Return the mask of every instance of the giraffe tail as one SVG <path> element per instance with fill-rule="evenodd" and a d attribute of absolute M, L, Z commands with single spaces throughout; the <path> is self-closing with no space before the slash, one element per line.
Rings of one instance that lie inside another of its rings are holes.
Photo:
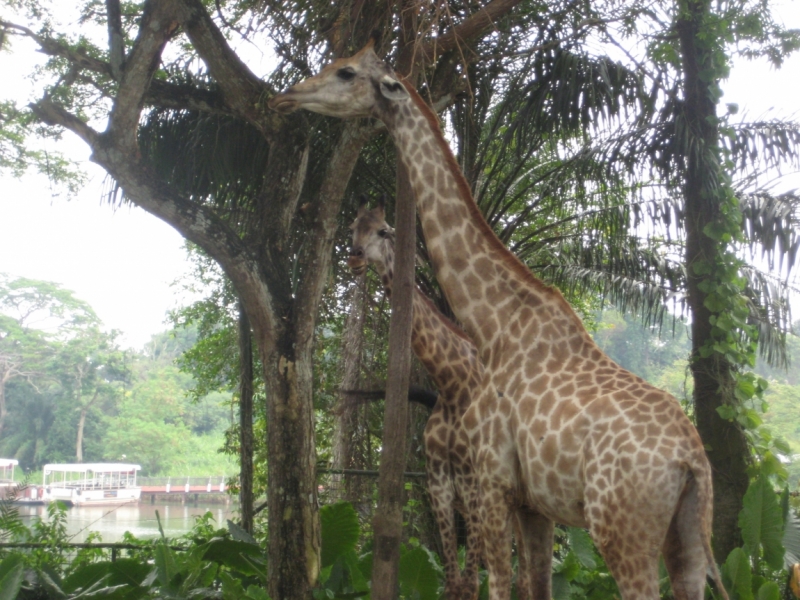
<path fill-rule="evenodd" d="M 700 512 L 703 550 L 706 558 L 708 570 L 717 592 L 718 596 L 725 600 L 729 600 L 727 592 L 722 582 L 720 573 L 711 548 L 711 539 L 713 512 L 713 487 L 710 468 L 707 459 L 703 453 L 700 464 L 694 465 L 691 470 L 697 490 L 697 508 Z"/>

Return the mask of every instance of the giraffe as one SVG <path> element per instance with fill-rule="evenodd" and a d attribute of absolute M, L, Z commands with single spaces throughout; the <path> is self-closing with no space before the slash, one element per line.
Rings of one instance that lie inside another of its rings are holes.
<path fill-rule="evenodd" d="M 658 555 L 663 554 L 675 599 L 702 599 L 709 570 L 721 596 L 727 599 L 710 547 L 712 492 L 710 467 L 700 437 L 675 398 L 617 365 L 599 349 L 562 295 L 536 278 L 500 241 L 483 218 L 440 129 L 437 118 L 409 83 L 401 79 L 375 54 L 372 40 L 354 56 L 337 60 L 270 100 L 270 107 L 285 114 L 301 108 L 339 118 L 374 117 L 385 123 L 408 174 L 434 271 L 455 314 L 477 346 L 480 357 L 498 394 L 481 397 L 471 404 L 463 418 L 480 487 L 480 526 L 492 600 L 509 599 L 511 578 L 509 517 L 515 506 L 523 506 L 522 533 L 535 598 L 551 598 L 553 522 L 587 528 L 616 581 L 623 600 L 658 598 Z"/>
<path fill-rule="evenodd" d="M 476 598 L 478 591 L 478 565 L 481 555 L 481 545 L 478 535 L 478 484 L 472 465 L 467 436 L 461 424 L 462 417 L 474 398 L 484 394 L 496 394 L 478 358 L 476 346 L 455 324 L 438 311 L 430 300 L 416 287 L 413 294 L 412 349 L 440 391 L 424 432 L 428 489 L 437 523 L 442 538 L 446 597 L 450 600 Z M 368 210 L 363 198 L 351 227 L 352 244 L 348 265 L 354 274 L 361 275 L 370 263 L 375 266 L 387 295 L 391 295 L 394 261 L 394 230 L 386 223 L 383 200 L 374 209 Z M 457 558 L 457 537 L 455 529 L 454 508 L 464 516 L 468 528 L 465 572 L 462 580 Z M 518 588 L 525 588 L 524 582 L 519 581 Z M 519 596 L 527 596 L 523 589 Z"/>

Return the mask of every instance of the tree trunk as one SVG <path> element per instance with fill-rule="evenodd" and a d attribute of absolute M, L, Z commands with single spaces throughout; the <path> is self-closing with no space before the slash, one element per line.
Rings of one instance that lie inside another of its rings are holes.
<path fill-rule="evenodd" d="M 411 345 L 412 297 L 414 285 L 414 267 L 416 236 L 416 226 L 414 198 L 405 169 L 398 158 L 397 163 L 397 192 L 395 224 L 397 235 L 394 278 L 391 297 L 392 314 L 390 322 L 387 383 L 384 418 L 383 440 L 378 487 L 378 509 L 373 523 L 374 535 L 373 566 L 371 596 L 376 600 L 390 600 L 397 597 L 398 587 L 399 550 L 402 534 L 404 487 L 403 477 L 406 461 L 406 438 L 408 414 L 408 390 L 410 371 Z"/>
<path fill-rule="evenodd" d="M 366 295 L 364 289 L 366 276 L 362 275 L 356 279 L 350 294 L 350 308 L 343 332 L 342 351 L 343 374 L 340 393 L 335 411 L 336 421 L 332 449 L 333 469 L 355 469 L 353 457 L 358 431 L 359 402 L 352 396 L 345 392 L 360 389 L 361 361 L 364 343 L 364 312 Z M 344 487 L 343 499 L 356 504 L 360 499 L 360 486 L 351 485 L 352 479 L 341 475 L 334 475 L 340 487 Z"/>
<path fill-rule="evenodd" d="M 81 407 L 80 412 L 77 432 L 76 451 L 76 460 L 79 464 L 83 462 L 83 442 L 85 422 L 88 410 L 88 407 Z"/>
<path fill-rule="evenodd" d="M 239 301 L 239 333 L 240 381 L 240 498 L 241 525 L 249 534 L 253 532 L 254 503 L 253 492 L 253 454 L 254 450 L 253 437 L 253 368 L 252 339 L 249 322 L 243 306 Z"/>
<path fill-rule="evenodd" d="M 269 595 L 273 598 L 308 598 L 319 574 L 320 534 L 318 514 L 313 417 L 311 363 L 309 348 L 296 348 L 294 332 L 288 327 L 280 339 L 275 352 L 267 355 L 264 363 L 268 402 L 268 442 L 269 464 L 268 507 L 269 541 Z"/>
<path fill-rule="evenodd" d="M 738 423 L 721 419 L 716 409 L 725 404 L 735 402 L 733 366 L 717 352 L 706 358 L 701 357 L 700 350 L 712 337 L 711 312 L 705 305 L 707 294 L 700 288 L 706 277 L 697 273 L 694 267 L 704 260 L 706 264 L 715 264 L 724 246 L 704 233 L 704 228 L 718 217 L 724 189 L 720 179 L 722 169 L 718 152 L 719 135 L 713 89 L 717 82 L 702 74 L 711 61 L 711 52 L 705 42 L 698 37 L 703 19 L 710 6 L 708 0 L 688 1 L 677 23 L 683 63 L 685 94 L 685 116 L 690 138 L 685 145 L 691 149 L 686 156 L 686 176 L 684 188 L 686 211 L 686 252 L 688 301 L 692 317 L 692 358 L 691 367 L 694 380 L 694 400 L 698 432 L 707 447 L 713 473 L 714 495 L 714 512 L 713 529 L 715 560 L 724 562 L 731 550 L 741 545 L 738 517 L 748 485 L 747 465 L 748 449 L 746 439 Z M 711 169 L 708 164 L 711 160 L 716 161 Z"/>

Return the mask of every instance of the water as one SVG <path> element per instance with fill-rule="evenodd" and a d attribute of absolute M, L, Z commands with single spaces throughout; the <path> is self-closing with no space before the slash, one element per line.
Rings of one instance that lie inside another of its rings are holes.
<path fill-rule="evenodd" d="M 91 531 L 100 533 L 104 542 L 120 542 L 125 531 L 129 531 L 138 538 L 146 539 L 160 536 L 156 515 L 158 511 L 164 532 L 167 537 L 177 537 L 189 531 L 195 523 L 195 518 L 210 511 L 217 527 L 225 528 L 227 518 L 236 519 L 239 507 L 235 504 L 195 504 L 165 503 L 153 505 L 147 502 L 112 506 L 71 507 L 66 509 L 66 526 L 72 542 L 83 542 Z M 47 520 L 47 506 L 22 506 L 17 507 L 25 525 L 30 526 L 37 516 Z"/>

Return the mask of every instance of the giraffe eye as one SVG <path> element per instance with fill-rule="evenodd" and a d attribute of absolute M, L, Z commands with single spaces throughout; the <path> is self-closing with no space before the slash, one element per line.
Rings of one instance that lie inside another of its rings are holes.
<path fill-rule="evenodd" d="M 383 238 L 387 237 L 388 233 L 388 230 L 386 229 L 381 229 L 377 232 L 379 237 Z"/>
<path fill-rule="evenodd" d="M 338 69 L 337 73 L 337 77 L 344 81 L 350 81 L 355 78 L 356 74 L 354 70 L 349 67 Z"/>

